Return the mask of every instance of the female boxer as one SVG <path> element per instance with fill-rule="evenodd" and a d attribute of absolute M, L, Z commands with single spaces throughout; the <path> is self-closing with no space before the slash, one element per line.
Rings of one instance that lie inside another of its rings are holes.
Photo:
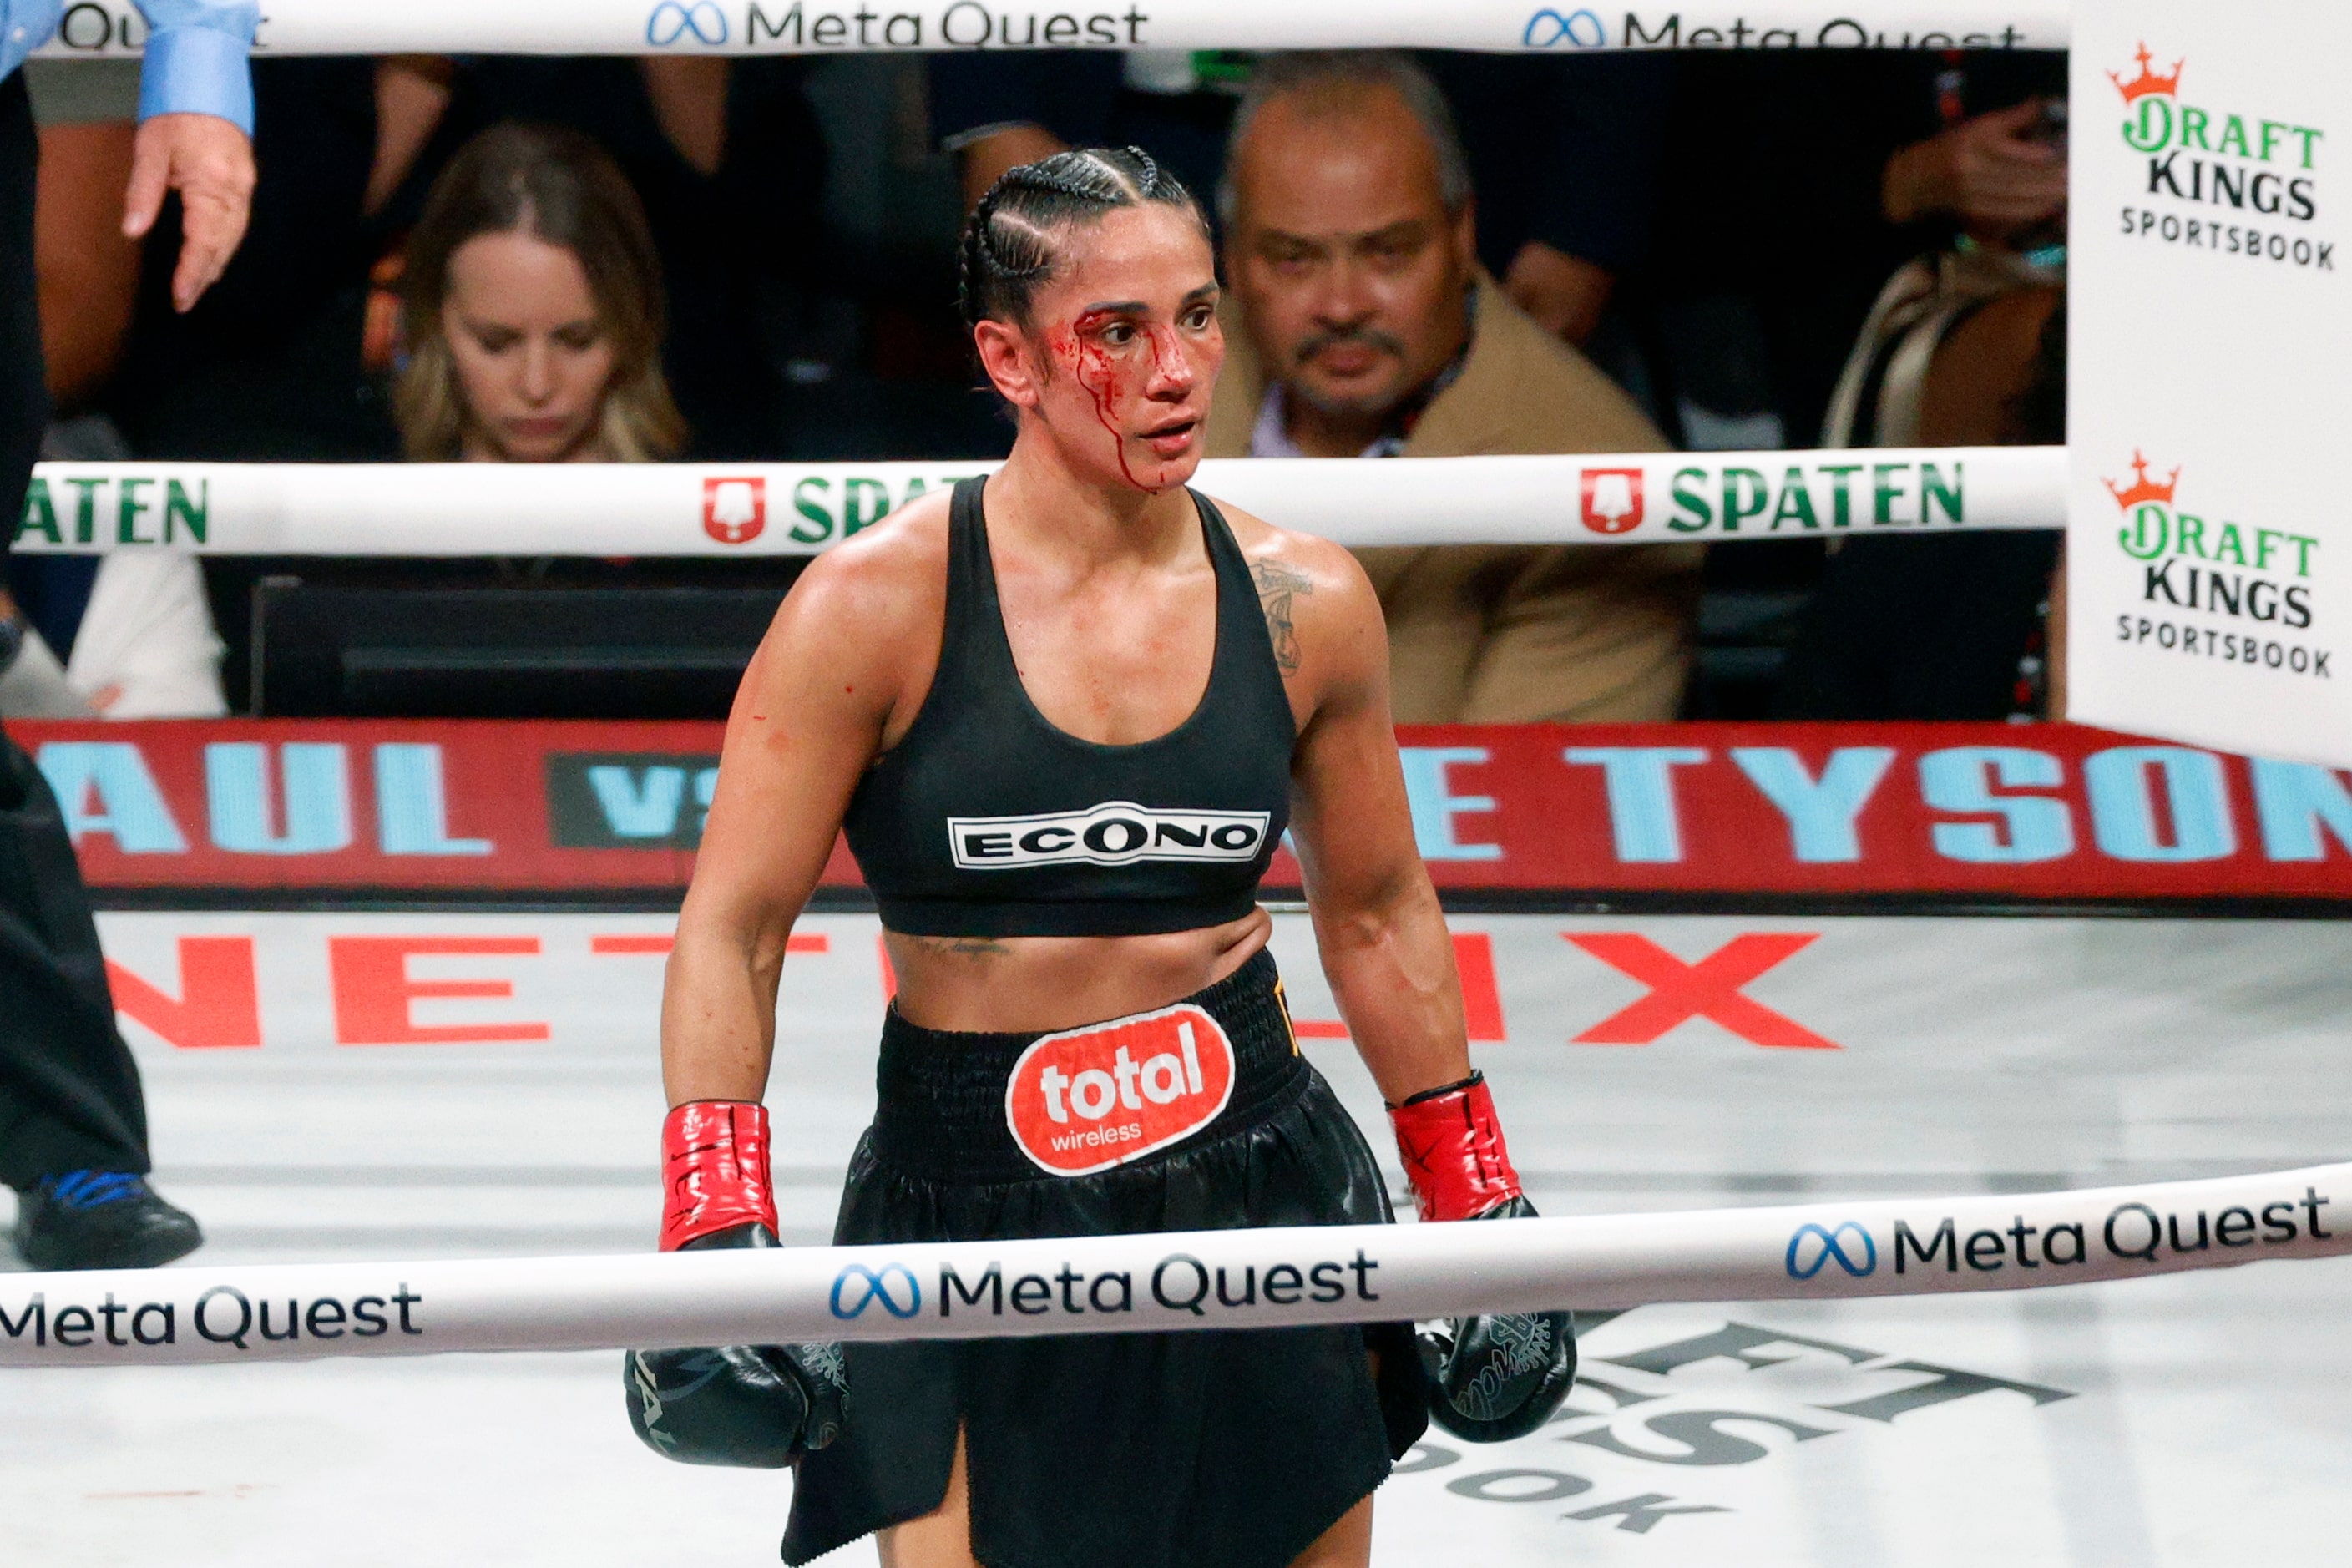
<path fill-rule="evenodd" d="M 974 209 L 961 247 L 963 305 L 985 373 L 1019 417 L 1010 460 L 819 559 L 795 586 L 742 682 L 664 998 L 669 1197 L 662 1245 L 773 1245 L 763 1113 L 779 972 L 790 929 L 843 827 L 881 910 L 898 989 L 883 1027 L 877 1118 L 854 1155 L 835 1235 L 842 1245 L 1384 1220 L 1391 1216 L 1366 1142 L 1293 1040 L 1254 889 L 1287 824 L 1295 837 L 1330 987 L 1385 1098 L 1425 1216 L 1526 1213 L 1483 1085 L 1470 1070 L 1453 950 L 1414 843 L 1388 710 L 1384 636 L 1374 594 L 1344 550 L 1220 508 L 1190 490 L 1222 352 L 1213 256 L 1200 211 L 1181 186 L 1132 150 L 1069 153 L 1010 171 Z M 675 1458 L 800 1466 L 783 1555 L 798 1564 L 876 1530 L 890 1568 L 1359 1565 L 1369 1561 L 1370 1495 L 1430 1414 L 1422 1360 L 1404 1329 L 1315 1328 L 633 1355 L 630 1412 L 641 1434 Z M 1538 1424 L 1564 1394 L 1574 1363 L 1564 1315 L 1474 1321 L 1430 1352 L 1443 1419 L 1486 1436 Z"/>

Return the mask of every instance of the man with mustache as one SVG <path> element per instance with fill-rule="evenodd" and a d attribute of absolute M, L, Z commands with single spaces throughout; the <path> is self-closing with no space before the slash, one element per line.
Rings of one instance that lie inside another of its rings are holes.
<path fill-rule="evenodd" d="M 1476 264 L 1475 207 L 1466 165 L 1445 100 L 1423 69 L 1403 55 L 1374 52 L 1273 57 L 1260 62 L 1236 118 L 1219 201 L 1231 294 L 1240 311 L 1206 438 L 1210 456 L 1368 457 L 1661 450 L 1667 445 L 1634 403 L 1592 365 L 1528 317 Z M 1402 722 L 1625 721 L 1675 718 L 1685 676 L 1699 552 L 1693 546 L 1433 546 L 1360 550 L 1389 623 L 1396 718 Z"/>

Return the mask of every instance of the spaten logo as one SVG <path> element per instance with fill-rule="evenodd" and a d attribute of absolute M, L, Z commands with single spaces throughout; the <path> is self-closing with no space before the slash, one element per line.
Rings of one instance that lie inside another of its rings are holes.
<path fill-rule="evenodd" d="M 1580 511 L 1583 526 L 1599 534 L 1626 533 L 1639 526 L 1644 515 L 1643 471 L 1639 468 L 1612 468 L 1580 469 Z"/>
<path fill-rule="evenodd" d="M 890 1316 L 902 1320 L 913 1318 L 920 1309 L 921 1294 L 919 1283 L 906 1265 L 892 1263 L 877 1271 L 859 1264 L 847 1265 L 837 1276 L 832 1287 L 828 1304 L 834 1316 L 844 1321 L 859 1318 L 869 1306 L 878 1302 Z M 902 1290 L 894 1282 L 903 1283 Z"/>
<path fill-rule="evenodd" d="M 747 543 L 758 538 L 765 528 L 765 498 L 763 476 L 708 477 L 703 479 L 703 525 L 707 534 L 719 542 L 731 545 Z"/>
<path fill-rule="evenodd" d="M 1874 1273 L 1877 1265 L 1875 1244 L 1866 1228 L 1858 1222 L 1847 1221 L 1832 1227 L 1810 1222 L 1800 1226 L 1790 1239 L 1784 1262 L 1790 1278 L 1802 1281 L 1813 1279 L 1832 1260 L 1851 1278 L 1863 1278 Z M 1859 1239 L 1860 1259 L 1844 1245 L 1848 1237 Z M 1808 1247 L 1808 1241 L 1819 1243 L 1817 1251 Z"/>

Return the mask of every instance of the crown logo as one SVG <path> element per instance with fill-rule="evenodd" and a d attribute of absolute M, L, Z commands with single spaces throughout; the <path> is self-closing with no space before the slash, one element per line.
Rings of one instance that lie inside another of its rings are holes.
<path fill-rule="evenodd" d="M 2139 46 L 2136 58 L 2139 67 L 2139 75 L 2128 83 L 2111 69 L 2106 73 L 2115 83 L 2127 105 L 2145 96 L 2176 94 L 2185 58 L 2176 59 L 2171 76 L 2158 76 L 2150 70 L 2152 56 L 2143 41 Z"/>
<path fill-rule="evenodd" d="M 2129 488 L 2120 488 L 2112 480 L 2102 479 L 2122 510 L 2127 514 L 2137 506 L 2148 502 L 2171 503 L 2180 469 L 2178 465 L 2161 484 L 2150 479 L 2147 463 L 2137 448 L 2131 464 L 2137 479 Z"/>

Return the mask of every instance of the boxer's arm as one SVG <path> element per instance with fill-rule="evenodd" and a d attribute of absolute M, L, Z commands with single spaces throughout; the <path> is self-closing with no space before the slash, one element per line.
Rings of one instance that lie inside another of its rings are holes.
<path fill-rule="evenodd" d="M 1337 547 L 1314 540 L 1298 559 L 1300 587 L 1290 598 L 1299 668 L 1294 679 L 1310 680 L 1315 702 L 1294 752 L 1293 831 L 1327 978 L 1361 1056 L 1390 1103 L 1467 1078 L 1470 1071 L 1459 980 L 1441 908 L 1416 847 L 1389 706 L 1387 642 L 1376 595 L 1351 557 Z"/>
<path fill-rule="evenodd" d="M 777 1236 L 763 1098 L 772 1051 L 777 987 L 791 927 L 821 874 L 856 783 L 877 748 L 898 689 L 894 665 L 904 657 L 904 586 L 873 549 L 849 548 L 814 563 L 787 596 L 739 688 L 722 751 L 720 773 L 667 970 L 663 1008 L 663 1074 L 672 1109 L 663 1126 L 664 1202 L 661 1250 L 774 1246 Z M 840 1353 L 831 1346 L 632 1351 L 624 1363 L 631 1426 L 655 1450 L 681 1462 L 778 1468 L 834 1440 L 845 1418 L 847 1391 Z"/>
<path fill-rule="evenodd" d="M 665 1083 L 672 1107 L 700 1100 L 759 1101 L 765 1088 L 772 1043 L 776 994 L 789 931 L 823 872 L 854 789 L 875 753 L 902 680 L 907 647 L 921 639 L 901 625 L 921 594 L 908 592 L 898 562 L 859 542 L 814 561 L 784 601 L 743 679 L 730 717 L 717 786 L 667 969 L 662 1026 Z"/>
<path fill-rule="evenodd" d="M 1353 558 L 1328 542 L 1296 536 L 1257 537 L 1257 521 L 1243 514 L 1268 626 L 1297 711 L 1307 712 L 1293 758 L 1293 831 L 1327 975 L 1359 1049 L 1389 1104 L 1400 1155 L 1423 1220 L 1507 1219 L 1534 1215 L 1510 1163 L 1490 1095 L 1469 1064 L 1459 980 L 1441 909 L 1415 844 L 1389 707 L 1387 643 L 1377 598 Z M 1565 1311 L 1458 1319 L 1419 1335 L 1433 1418 L 1453 1434 L 1479 1442 L 1525 1436 L 1547 1423 L 1572 1388 L 1577 1360 L 1571 1315 Z"/>

